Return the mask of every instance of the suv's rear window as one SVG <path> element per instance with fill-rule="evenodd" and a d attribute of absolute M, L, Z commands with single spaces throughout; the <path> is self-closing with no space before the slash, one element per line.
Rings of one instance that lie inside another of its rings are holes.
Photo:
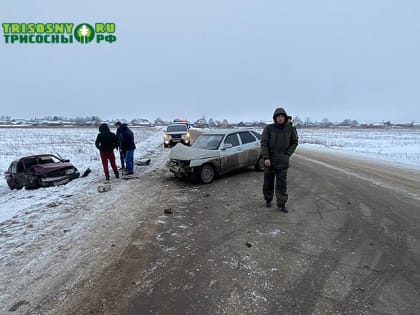
<path fill-rule="evenodd" d="M 171 125 L 167 127 L 167 132 L 180 132 L 187 131 L 187 129 L 186 125 L 179 124 L 181 125 Z"/>

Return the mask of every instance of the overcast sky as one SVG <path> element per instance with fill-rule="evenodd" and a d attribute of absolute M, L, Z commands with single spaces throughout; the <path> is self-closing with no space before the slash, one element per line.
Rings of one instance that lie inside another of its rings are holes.
<path fill-rule="evenodd" d="M 55 115 L 71 117 L 96 115 L 104 119 L 125 118 L 171 119 L 182 117 L 194 120 L 203 115 L 217 119 L 227 118 L 231 121 L 250 120 L 270 120 L 275 107 L 282 106 L 292 115 L 302 119 L 340 121 L 349 118 L 364 122 L 390 120 L 394 122 L 420 121 L 420 0 L 312 0 L 300 1 L 228 0 L 106 1 L 86 1 L 74 0 L 70 2 L 21 0 L 17 1 L 0 1 L 0 23 L 62 22 L 78 23 L 116 22 L 117 43 L 109 44 L 36 45 L 6 44 L 1 29 L 0 52 L 0 115 L 9 115 L 16 118 L 28 118 Z"/>

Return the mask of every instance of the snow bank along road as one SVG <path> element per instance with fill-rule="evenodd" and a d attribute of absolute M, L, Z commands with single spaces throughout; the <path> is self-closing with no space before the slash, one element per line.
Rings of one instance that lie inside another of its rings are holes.
<path fill-rule="evenodd" d="M 72 197 L 73 207 L 58 205 L 54 208 L 72 213 L 77 217 L 66 232 L 54 222 L 49 222 L 53 227 L 45 232 L 49 240 L 26 240 L 32 245 L 13 260 L 6 260 L 9 266 L 2 265 L 0 313 L 23 314 L 29 313 L 52 314 L 235 314 L 416 314 L 420 308 L 420 234 L 419 171 L 396 168 L 385 164 L 298 149 L 289 172 L 289 214 L 283 214 L 272 208 L 266 209 L 261 196 L 262 174 L 249 169 L 220 179 L 210 185 L 197 185 L 176 180 L 162 167 L 167 151 L 162 150 L 161 161 L 154 164 L 148 174 L 132 180 L 116 182 L 109 193 L 86 195 L 82 201 Z M 84 221 L 83 212 L 97 211 L 96 217 Z M 100 210 L 95 204 L 104 197 L 107 202 L 100 202 Z M 119 197 L 111 197 L 115 191 Z"/>

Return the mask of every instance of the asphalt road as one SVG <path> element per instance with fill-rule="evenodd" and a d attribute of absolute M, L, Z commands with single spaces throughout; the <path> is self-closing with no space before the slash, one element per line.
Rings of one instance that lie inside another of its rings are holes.
<path fill-rule="evenodd" d="M 420 176 L 419 172 L 391 167 L 384 164 L 301 150 L 292 159 L 289 175 L 289 214 L 281 213 L 275 208 L 266 208 L 262 196 L 262 174 L 250 169 L 220 178 L 210 185 L 197 185 L 175 179 L 165 170 L 158 171 L 153 177 L 143 180 L 141 198 L 153 198 L 142 211 L 143 215 L 127 246 L 102 274 L 91 293 L 63 313 L 120 314 L 419 314 L 420 306 Z M 140 198 L 132 197 L 126 202 L 143 207 Z"/>

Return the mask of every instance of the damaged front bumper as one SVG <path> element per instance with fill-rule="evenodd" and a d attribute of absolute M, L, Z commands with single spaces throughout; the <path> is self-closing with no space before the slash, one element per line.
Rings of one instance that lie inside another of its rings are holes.
<path fill-rule="evenodd" d="M 194 172 L 194 168 L 190 167 L 190 161 L 189 161 L 170 159 L 167 163 L 166 165 L 170 172 L 172 172 L 175 176 L 180 177 L 186 177 L 192 175 Z"/>
<path fill-rule="evenodd" d="M 74 179 L 76 179 L 80 176 L 80 172 L 75 172 L 70 174 L 59 176 L 49 176 L 41 179 L 41 187 L 45 187 L 58 186 L 66 184 Z"/>

